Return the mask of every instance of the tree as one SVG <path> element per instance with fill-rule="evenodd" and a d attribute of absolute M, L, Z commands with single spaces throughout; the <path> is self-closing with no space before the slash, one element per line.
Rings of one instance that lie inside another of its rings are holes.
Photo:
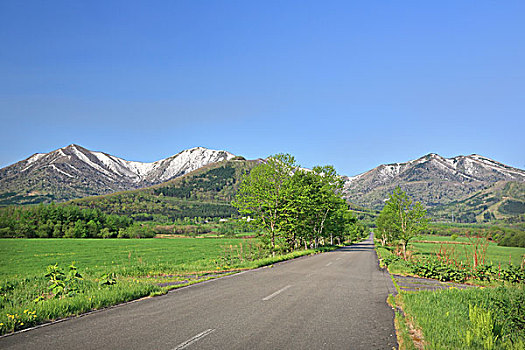
<path fill-rule="evenodd" d="M 248 175 L 243 176 L 236 198 L 232 203 L 238 210 L 241 215 L 251 216 L 253 219 L 252 223 L 263 230 L 264 233 L 268 235 L 272 252 L 275 256 L 276 238 L 282 231 L 282 227 L 286 222 L 287 216 L 289 213 L 289 208 L 292 203 L 287 199 L 292 189 L 291 182 L 292 176 L 298 167 L 293 156 L 286 154 L 277 154 L 266 159 L 266 161 L 255 167 L 251 171 Z"/>
<path fill-rule="evenodd" d="M 377 234 L 382 246 L 384 246 L 389 242 L 393 241 L 395 237 L 394 229 L 393 225 L 393 221 L 395 214 L 392 206 L 385 206 L 376 220 L 376 228 L 375 233 Z"/>
<path fill-rule="evenodd" d="M 414 204 L 404 191 L 402 191 L 400 187 L 396 187 L 379 216 L 376 222 L 379 231 L 387 233 L 390 239 L 398 241 L 401 246 L 404 259 L 406 259 L 406 248 L 411 240 L 420 232 L 426 228 L 428 221 L 426 217 L 426 211 L 419 201 Z"/>
<path fill-rule="evenodd" d="M 341 198 L 340 194 L 343 186 L 343 182 L 332 166 L 315 166 L 312 171 L 299 171 L 294 175 L 298 180 L 294 182 L 299 190 L 295 190 L 301 193 L 301 200 L 299 204 L 301 219 L 304 228 L 303 237 L 305 240 L 312 239 L 315 247 L 317 247 L 320 239 L 327 237 L 326 227 L 330 227 L 330 242 L 333 243 L 333 237 L 334 227 L 344 231 L 344 224 L 336 225 L 338 220 L 345 217 L 336 211 L 340 210 L 347 211 L 348 209 L 345 201 Z"/>
<path fill-rule="evenodd" d="M 324 244 L 329 240 L 332 245 L 335 238 L 340 242 L 353 233 L 356 220 L 350 213 L 347 204 L 341 195 L 343 182 L 332 166 L 316 167 L 311 170 L 300 169 L 292 155 L 284 154 L 269 157 L 264 163 L 253 168 L 250 173 L 244 175 L 235 199 L 232 203 L 242 216 L 248 216 L 253 220 L 249 222 L 262 232 L 261 238 L 264 243 L 269 245 L 274 255 L 277 248 L 284 250 L 292 250 L 302 246 L 307 249 L 308 245 L 316 247 L 320 244 Z"/>

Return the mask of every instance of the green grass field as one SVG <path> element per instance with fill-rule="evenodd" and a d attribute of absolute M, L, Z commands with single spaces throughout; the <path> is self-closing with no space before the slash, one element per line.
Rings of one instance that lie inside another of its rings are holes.
<path fill-rule="evenodd" d="M 499 246 L 494 242 L 489 242 L 486 253 L 486 263 L 508 265 L 510 261 L 513 265 L 520 265 L 525 255 L 525 248 L 515 247 L 509 247 Z M 439 251 L 441 244 L 437 243 L 422 243 L 416 242 L 411 245 L 410 249 L 413 249 L 417 254 L 434 255 Z M 448 236 L 422 235 L 415 240 L 424 241 L 454 242 L 465 243 L 469 243 L 468 237 L 459 237 L 454 241 Z M 454 250 L 461 261 L 467 261 L 468 252 L 470 247 L 468 245 L 458 244 L 443 244 L 443 246 Z"/>
<path fill-rule="evenodd" d="M 140 276 L 144 274 L 190 272 L 215 269 L 217 265 L 213 262 L 221 256 L 230 245 L 236 246 L 242 243 L 246 245 L 248 241 L 240 239 L 182 238 L 174 239 L 27 239 L 0 239 L 0 281 L 15 277 L 25 277 L 45 273 L 46 266 L 55 264 L 68 265 L 74 262 L 81 271 L 87 269 L 94 272 L 104 271 L 108 269 L 121 271 L 129 276 Z"/>

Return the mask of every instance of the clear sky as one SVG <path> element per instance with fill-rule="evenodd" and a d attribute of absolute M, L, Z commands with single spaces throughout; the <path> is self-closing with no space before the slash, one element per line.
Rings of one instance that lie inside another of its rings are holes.
<path fill-rule="evenodd" d="M 525 1 L 265 1 L 43 1 L 0 1 L 0 165 L 4 167 L 38 152 L 47 152 L 74 143 L 130 160 L 154 161 L 196 146 L 227 150 L 247 158 L 257 158 L 283 152 L 293 154 L 302 166 L 333 164 L 341 174 L 356 175 L 383 163 L 409 161 L 431 152 L 447 157 L 477 153 L 519 168 L 525 167 Z"/>

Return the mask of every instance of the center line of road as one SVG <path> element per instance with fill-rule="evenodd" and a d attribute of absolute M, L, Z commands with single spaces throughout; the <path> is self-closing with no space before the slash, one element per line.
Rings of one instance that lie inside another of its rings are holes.
<path fill-rule="evenodd" d="M 330 263 L 326 264 L 326 266 L 330 266 L 332 263 L 333 262 L 328 262 Z"/>
<path fill-rule="evenodd" d="M 180 344 L 172 350 L 179 350 L 184 349 L 195 342 L 201 339 L 215 331 L 215 329 L 208 329 L 198 334 L 184 342 Z"/>
<path fill-rule="evenodd" d="M 269 300 L 271 299 L 282 292 L 291 287 L 291 285 L 288 285 L 279 290 L 266 297 L 261 300 L 265 301 Z"/>

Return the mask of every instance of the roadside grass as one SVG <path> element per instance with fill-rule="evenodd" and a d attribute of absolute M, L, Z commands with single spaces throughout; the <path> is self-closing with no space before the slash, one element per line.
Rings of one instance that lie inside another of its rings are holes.
<path fill-rule="evenodd" d="M 454 244 L 455 242 L 466 243 L 470 241 L 465 237 L 458 237 L 455 241 L 449 237 L 430 235 L 421 235 L 415 240 L 419 242 L 412 243 L 408 246 L 413 256 L 435 256 L 438 251 L 443 247 L 449 251 L 453 249 L 454 253 L 458 260 L 466 263 L 470 262 L 469 257 L 471 246 L 463 244 Z M 500 266 L 505 267 L 510 263 L 515 266 L 520 266 L 525 258 L 525 248 L 499 246 L 493 242 L 489 242 L 486 253 L 485 262 L 491 263 L 495 266 Z M 390 273 L 405 275 L 413 274 L 410 265 L 402 259 L 395 259 L 393 251 L 395 248 L 386 246 L 384 247 L 376 244 L 376 250 L 383 266 L 388 265 L 388 269 Z M 444 242 L 442 243 L 433 243 L 435 242 Z"/>
<path fill-rule="evenodd" d="M 240 271 L 260 267 L 306 255 L 332 250 L 338 247 L 322 247 L 315 249 L 296 251 L 285 255 L 268 256 L 268 251 L 262 251 L 256 240 L 196 238 L 170 239 L 8 239 L 0 239 L 0 335 L 54 320 L 149 296 L 164 294 L 169 290 Z M 54 277 L 46 267 L 56 264 L 60 273 Z M 159 283 L 180 282 L 161 287 Z M 71 277 L 73 272 L 81 277 Z M 74 262 L 76 267 L 68 267 Z"/>
<path fill-rule="evenodd" d="M 387 302 L 395 311 L 395 316 L 394 323 L 396 331 L 397 339 L 399 346 L 399 350 L 412 350 L 417 349 L 416 344 L 410 332 L 410 328 L 405 317 L 403 313 L 403 308 L 400 296 L 399 294 L 394 297 L 391 293 L 387 298 Z"/>
<path fill-rule="evenodd" d="M 507 282 L 469 280 L 473 284 L 492 286 L 484 288 L 453 289 L 434 291 L 423 291 L 415 292 L 403 291 L 396 285 L 399 294 L 389 298 L 389 303 L 396 308 L 395 324 L 401 349 L 525 349 L 525 286 L 521 284 L 511 284 Z M 525 248 L 501 247 L 491 242 L 487 248 L 485 262 L 504 267 L 510 264 L 519 266 L 522 262 Z M 375 245 L 382 267 L 388 266 L 389 272 L 399 274 L 413 274 L 409 263 L 397 257 L 393 252 L 393 248 Z M 447 242 L 454 242 L 450 237 L 424 236 L 417 240 L 426 242 L 415 242 L 411 247 L 413 257 L 434 255 Z M 454 245 L 457 259 L 467 262 L 469 254 L 465 252 L 465 244 Z M 468 242 L 467 238 L 460 237 L 455 241 Z M 445 243 L 432 243 L 427 241 L 437 241 Z"/>
<path fill-rule="evenodd" d="M 523 285 L 517 286 L 502 286 L 495 288 L 471 288 L 463 290 L 453 289 L 436 291 L 402 292 L 403 309 L 422 331 L 425 342 L 425 349 L 525 349 L 525 290 Z"/>

